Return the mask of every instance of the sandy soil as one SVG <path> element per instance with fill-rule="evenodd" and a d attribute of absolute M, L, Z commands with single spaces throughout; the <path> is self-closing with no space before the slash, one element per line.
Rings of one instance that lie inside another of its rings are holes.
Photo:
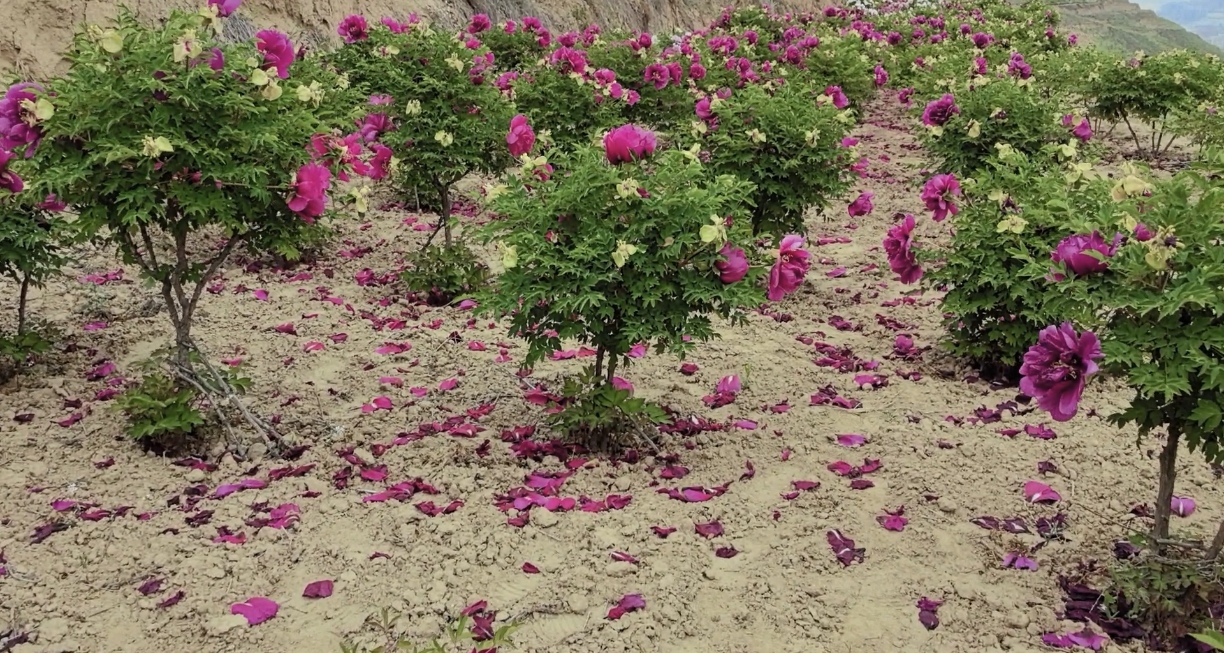
<path fill-rule="evenodd" d="M 222 462 L 215 471 L 195 470 L 141 453 L 121 436 L 121 416 L 94 395 L 106 382 L 86 378 L 99 363 L 111 360 L 123 377 L 137 376 L 136 363 L 165 342 L 168 320 L 147 310 L 154 295 L 131 268 L 102 285 L 77 278 L 116 270 L 110 253 L 83 249 L 65 278 L 37 295 L 32 308 L 64 329 L 73 345 L 0 389 L 0 542 L 8 573 L 0 579 L 0 621 L 38 630 L 37 641 L 14 651 L 148 652 L 154 650 L 334 653 L 343 637 L 372 641 L 365 617 L 382 606 L 404 611 L 403 627 L 423 640 L 467 603 L 486 598 L 501 618 L 522 618 L 515 651 L 675 653 L 1021 652 L 1041 650 L 1040 633 L 1065 628 L 1056 577 L 1086 558 L 1108 559 L 1110 544 L 1135 524 L 1128 510 L 1154 495 L 1153 446 L 1082 412 L 1048 439 L 997 432 L 1046 420 L 1004 409 L 998 423 L 973 423 L 974 410 L 1015 400 L 1015 389 L 992 389 L 931 349 L 908 361 L 892 354 L 898 332 L 929 348 L 940 336 L 936 299 L 893 281 L 878 243 L 896 211 L 923 213 L 915 183 L 925 162 L 892 100 L 875 105 L 856 134 L 871 165 L 859 188 L 875 191 L 875 213 L 852 221 L 841 204 L 808 224 L 816 262 L 803 289 L 774 308 L 791 316 L 788 322 L 761 315 L 695 351 L 696 375 L 681 376 L 677 359 L 647 353 L 624 373 L 642 395 L 722 423 L 752 419 L 757 428 L 731 428 L 667 440 L 673 463 L 691 470 L 682 480 L 662 478 L 664 462 L 649 456 L 635 464 L 590 459 L 562 484 L 563 496 L 633 495 L 627 506 L 596 513 L 531 511 L 529 524 L 514 528 L 493 503 L 535 470 L 566 470 L 555 456 L 537 462 L 515 456 L 498 434 L 542 419 L 541 408 L 525 401 L 515 370 L 522 351 L 501 330 L 463 310 L 409 306 L 392 285 L 358 284 L 362 269 L 387 274 L 424 236 L 407 222 L 432 220 L 398 211 L 342 220 L 328 258 L 290 271 L 249 271 L 237 260 L 224 273 L 224 290 L 206 296 L 196 336 L 215 357 L 248 361 L 255 407 L 281 416 L 283 431 L 312 448 L 296 461 Z M 969 521 L 980 515 L 1036 517 L 1067 513 L 1066 536 L 1034 553 L 1037 571 L 1004 569 L 1000 557 L 1040 540 L 985 530 Z M 1200 511 L 1174 525 L 1187 536 L 1202 536 L 1222 515 L 1220 493 L 1202 460 L 1186 455 L 1178 492 L 1198 499 Z M 812 363 L 823 356 L 811 342 L 831 344 L 862 361 L 878 361 L 887 386 L 859 388 L 854 373 Z M 190 496 L 249 476 L 267 480 L 272 469 L 310 464 L 306 473 L 217 499 Z M 231 602 L 267 595 L 282 604 L 277 617 L 253 627 L 228 613 Z M 362 502 L 363 495 L 418 476 L 439 491 L 406 501 Z M 870 488 L 858 490 L 825 467 L 835 459 L 861 465 L 865 457 L 882 461 Z M 740 374 L 745 386 L 732 404 L 710 411 L 700 400 L 726 374 Z M 258 511 L 290 502 L 300 508 L 299 520 L 282 529 L 244 525 Z M 659 488 L 728 484 L 725 494 L 697 504 L 668 498 Z M 1056 506 L 1027 505 L 1020 488 L 1029 478 L 1045 481 L 1064 497 Z M 843 567 L 825 537 L 836 528 L 865 550 L 864 560 Z M 1095 385 L 1084 405 L 1106 414 L 1125 402 L 1124 393 Z M 641 592 L 647 607 L 611 622 L 604 614 L 622 593 Z M 919 624 L 915 602 L 923 596 L 945 601 L 933 632 Z M 580 359 L 541 363 L 530 380 L 547 382 L 584 364 Z M 332 476 L 351 464 L 336 453 L 350 450 L 369 470 L 338 490 Z M 862 403 L 855 409 L 810 404 L 811 395 L 825 387 Z M 301 599 L 304 585 L 319 578 L 336 581 L 331 598 Z M 884 529 L 876 518 L 902 505 L 909 522 L 901 533 Z M 455 498 L 464 504 L 452 513 L 429 517 L 413 505 L 426 499 L 442 507 Z M 450 419 L 441 432 L 387 447 L 398 436 Z M 31 544 L 35 528 L 57 518 L 68 528 Z M 363 412 L 360 406 L 378 394 L 391 398 L 393 409 Z M 245 535 L 245 544 L 213 542 L 221 526 Z M 693 524 L 720 521 L 724 535 L 704 539 Z M 411 343 L 411 350 L 388 356 L 374 352 L 384 342 Z M 858 449 L 838 445 L 837 434 L 865 435 Z M 795 480 L 821 483 L 787 500 Z M 921 236 L 932 239 L 943 227 L 923 218 Z M 137 589 L 150 577 L 164 581 L 146 596 Z M 402 389 L 379 384 L 382 375 L 400 376 Z M 1059 471 L 1041 476 L 1036 463 L 1048 459 Z M 612 551 L 629 552 L 638 563 L 612 561 Z M 61 513 L 51 505 L 59 498 L 79 502 Z M 66 428 L 57 423 L 75 412 L 84 417 Z M 739 553 L 727 559 L 714 553 L 729 545 Z M 662 539 L 652 525 L 678 529 Z M 296 335 L 273 330 L 292 321 Z M 749 460 L 756 476 L 740 481 Z M 128 512 L 90 521 L 121 506 Z M 177 605 L 158 605 L 182 592 Z"/>

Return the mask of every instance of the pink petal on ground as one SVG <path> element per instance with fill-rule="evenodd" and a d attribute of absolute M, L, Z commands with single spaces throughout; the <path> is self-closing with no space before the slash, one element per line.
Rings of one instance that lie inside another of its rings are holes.
<path fill-rule="evenodd" d="M 395 376 L 380 376 L 378 380 L 380 384 L 396 387 L 402 387 L 404 384 L 403 380 L 399 377 Z"/>
<path fill-rule="evenodd" d="M 747 419 L 740 418 L 733 421 L 733 425 L 740 429 L 751 430 L 755 430 L 758 425 L 755 421 Z"/>
<path fill-rule="evenodd" d="M 626 594 L 619 599 L 617 603 L 608 610 L 607 619 L 614 620 L 621 618 L 624 614 L 645 608 L 645 602 L 643 598 L 640 594 Z"/>
<path fill-rule="evenodd" d="M 866 437 L 860 434 L 849 433 L 845 434 L 838 434 L 836 437 L 836 444 L 847 447 L 856 447 L 860 446 L 866 442 Z"/>
<path fill-rule="evenodd" d="M 749 480 L 755 477 L 755 468 L 751 460 L 745 460 L 745 469 L 741 475 L 740 480 Z"/>
<path fill-rule="evenodd" d="M 107 328 L 107 322 L 103 321 L 93 321 L 87 323 L 83 325 L 83 331 L 92 331 L 99 330 Z"/>
<path fill-rule="evenodd" d="M 794 480 L 791 484 L 795 490 L 802 491 L 808 491 L 816 489 L 820 487 L 819 481 L 799 480 Z"/>
<path fill-rule="evenodd" d="M 635 564 L 639 562 L 637 558 L 626 552 L 622 551 L 610 551 L 610 556 L 614 561 L 623 562 L 627 562 Z"/>
<path fill-rule="evenodd" d="M 295 327 L 293 322 L 286 322 L 277 325 L 273 327 L 273 330 L 279 333 L 284 334 L 296 335 Z"/>
<path fill-rule="evenodd" d="M 874 486 L 874 482 L 869 479 L 863 478 L 852 479 L 849 485 L 851 489 L 860 490 L 868 489 Z"/>
<path fill-rule="evenodd" d="M 845 476 L 851 474 L 854 470 L 854 466 L 844 461 L 838 460 L 832 462 L 827 465 L 827 469 L 841 476 Z"/>
<path fill-rule="evenodd" d="M 267 301 L 269 297 L 268 292 L 264 289 L 257 289 L 252 292 L 255 298 L 261 301 Z"/>
<path fill-rule="evenodd" d="M 458 383 L 458 379 L 454 377 L 450 377 L 441 381 L 438 385 L 438 389 L 441 391 L 448 391 L 456 387 Z"/>
<path fill-rule="evenodd" d="M 340 332 L 329 335 L 328 338 L 334 343 L 340 343 L 344 342 L 349 338 L 347 333 Z"/>
<path fill-rule="evenodd" d="M 654 534 L 661 538 L 666 538 L 677 530 L 676 527 L 655 525 L 650 527 Z"/>
<path fill-rule="evenodd" d="M 146 596 L 157 592 L 161 589 L 164 579 L 154 577 L 146 580 L 137 587 L 137 591 L 141 594 Z"/>
<path fill-rule="evenodd" d="M 306 353 L 324 350 L 325 345 L 321 342 L 312 340 L 307 342 L 303 344 L 302 349 Z"/>
<path fill-rule="evenodd" d="M 877 520 L 880 525 L 887 530 L 898 532 L 903 531 L 908 522 L 908 518 L 900 514 L 901 508 L 895 513 L 886 511 L 886 515 L 877 516 Z"/>
<path fill-rule="evenodd" d="M 691 376 L 696 373 L 699 369 L 699 365 L 692 363 L 682 363 L 679 369 L 680 373 L 686 376 Z"/>
<path fill-rule="evenodd" d="M 523 572 L 529 574 L 536 574 L 540 573 L 539 568 L 535 565 L 529 562 L 524 562 L 521 567 Z"/>
<path fill-rule="evenodd" d="M 1100 650 L 1107 640 L 1106 636 L 1092 632 L 1086 628 L 1078 632 L 1069 633 L 1065 636 L 1069 642 L 1095 651 Z"/>
<path fill-rule="evenodd" d="M 266 597 L 253 596 L 249 598 L 244 602 L 235 603 L 230 606 L 231 614 L 238 614 L 244 616 L 247 620 L 249 625 L 257 625 L 275 617 L 279 609 L 279 604 Z"/>
<path fill-rule="evenodd" d="M 854 540 L 847 537 L 838 530 L 831 530 L 826 533 L 826 538 L 836 557 L 844 566 L 848 566 L 857 559 L 861 563 L 864 559 L 865 550 L 862 548 L 856 548 Z"/>
<path fill-rule="evenodd" d="M 1031 503 L 1053 503 L 1061 500 L 1061 495 L 1046 484 L 1033 480 L 1029 480 L 1024 483 L 1022 490 L 1024 497 Z"/>
<path fill-rule="evenodd" d="M 181 590 L 177 590 L 177 591 L 167 596 L 157 604 L 157 607 L 163 609 L 171 607 L 178 604 L 185 596 L 185 591 Z"/>
<path fill-rule="evenodd" d="M 1171 499 L 1171 507 L 1172 513 L 1184 518 L 1190 516 L 1196 509 L 1196 503 L 1194 499 L 1189 497 L 1173 496 Z"/>
<path fill-rule="evenodd" d="M 724 531 L 723 527 L 717 519 L 706 523 L 694 523 L 696 533 L 708 539 L 723 535 Z"/>
<path fill-rule="evenodd" d="M 641 358 L 647 353 L 646 343 L 640 342 L 632 345 L 626 355 L 631 358 Z"/>
<path fill-rule="evenodd" d="M 334 584 L 332 580 L 325 579 L 312 582 L 305 586 L 302 596 L 306 598 L 327 598 L 333 594 Z"/>
<path fill-rule="evenodd" d="M 740 552 L 732 545 L 725 545 L 715 549 L 715 555 L 720 558 L 727 559 L 735 557 Z"/>

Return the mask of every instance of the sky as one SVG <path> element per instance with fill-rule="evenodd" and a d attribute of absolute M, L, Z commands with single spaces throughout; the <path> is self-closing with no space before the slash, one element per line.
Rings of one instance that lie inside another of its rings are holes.
<path fill-rule="evenodd" d="M 1130 0 L 1144 8 L 1150 9 L 1154 9 L 1166 3 L 1169 0 Z"/>

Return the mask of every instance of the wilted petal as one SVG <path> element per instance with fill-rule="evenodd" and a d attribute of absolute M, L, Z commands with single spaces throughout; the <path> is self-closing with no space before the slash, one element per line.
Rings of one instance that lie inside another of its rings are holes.
<path fill-rule="evenodd" d="M 1029 480 L 1024 483 L 1022 490 L 1024 497 L 1031 503 L 1053 503 L 1061 500 L 1061 495 L 1046 484 L 1033 480 Z"/>
<path fill-rule="evenodd" d="M 717 519 L 706 523 L 695 523 L 695 530 L 697 534 L 709 539 L 723 535 L 724 531 L 723 527 Z"/>
<path fill-rule="evenodd" d="M 308 598 L 325 598 L 332 595 L 334 585 L 332 580 L 325 579 L 312 582 L 305 586 L 302 596 Z"/>
<path fill-rule="evenodd" d="M 278 613 L 279 605 L 274 601 L 266 597 L 253 596 L 246 600 L 248 601 L 231 604 L 231 614 L 238 614 L 244 616 L 250 625 L 257 625 L 274 617 Z"/>

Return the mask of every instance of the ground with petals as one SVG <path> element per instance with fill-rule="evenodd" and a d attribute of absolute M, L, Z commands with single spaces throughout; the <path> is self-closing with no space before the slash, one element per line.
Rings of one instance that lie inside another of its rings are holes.
<path fill-rule="evenodd" d="M 566 469 L 555 457 L 539 463 L 515 457 L 499 433 L 541 420 L 541 408 L 525 401 L 515 370 L 523 352 L 502 330 L 457 308 L 431 309 L 395 301 L 397 286 L 376 283 L 426 236 L 409 224 L 434 219 L 399 210 L 343 220 L 327 258 L 289 271 L 248 271 L 238 260 L 224 272 L 224 288 L 205 297 L 196 335 L 214 357 L 247 361 L 254 407 L 281 415 L 282 430 L 312 448 L 296 460 L 223 461 L 215 471 L 193 470 L 141 453 L 121 436 L 121 417 L 95 395 L 106 383 L 86 377 L 100 362 L 113 361 L 121 375 L 136 376 L 135 364 L 163 343 L 169 324 L 132 268 L 102 285 L 76 279 L 116 269 L 109 252 L 81 249 L 67 278 L 35 296 L 33 311 L 56 322 L 76 345 L 0 388 L 0 537 L 8 574 L 0 578 L 0 622 L 38 630 L 37 643 L 18 645 L 14 651 L 146 652 L 151 650 L 334 653 L 341 638 L 371 641 L 363 620 L 381 606 L 400 609 L 406 630 L 424 640 L 471 600 L 486 599 L 501 617 L 522 619 L 515 650 L 546 652 L 1021 652 L 1041 650 L 1040 633 L 1065 629 L 1056 577 L 1086 557 L 1106 559 L 1112 542 L 1134 525 L 1128 511 L 1154 494 L 1153 447 L 1087 413 L 1109 414 L 1127 395 L 1097 384 L 1074 421 L 1051 426 L 1053 440 L 997 432 L 1043 422 L 1042 415 L 1004 410 L 995 424 L 961 420 L 1016 398 L 1016 391 L 979 382 L 933 348 L 914 361 L 893 357 L 895 335 L 910 334 L 918 347 L 932 347 L 941 335 L 936 297 L 893 282 L 879 244 L 896 211 L 918 213 L 921 238 L 936 238 L 944 229 L 923 214 L 915 185 L 925 161 L 893 100 L 877 102 L 855 134 L 871 164 L 858 189 L 876 193 L 873 214 L 850 220 L 842 203 L 808 223 L 814 266 L 802 290 L 773 308 L 792 317 L 788 322 L 761 315 L 695 351 L 696 374 L 681 375 L 676 358 L 648 353 L 623 373 L 642 396 L 739 427 L 664 440 L 690 474 L 679 480 L 661 478 L 661 463 L 648 455 L 635 464 L 591 459 L 561 485 L 564 496 L 633 495 L 627 507 L 599 512 L 532 510 L 529 524 L 515 528 L 494 501 L 534 471 Z M 1001 557 L 1038 539 L 984 530 L 969 520 L 982 515 L 1036 517 L 1068 513 L 1066 537 L 1036 552 L 1037 571 L 1002 569 Z M 1222 515 L 1210 468 L 1186 455 L 1178 492 L 1197 497 L 1201 510 L 1175 524 L 1187 534 L 1203 536 Z M 857 359 L 878 361 L 887 386 L 860 388 L 851 373 L 813 364 L 822 341 Z M 183 509 L 191 486 L 216 486 L 306 463 L 309 471 Z M 418 476 L 440 492 L 404 501 L 362 502 L 363 495 Z M 277 617 L 253 627 L 228 612 L 231 603 L 266 595 L 281 605 Z M 298 505 L 299 520 L 285 528 L 247 526 L 254 505 Z M 860 491 L 825 467 L 836 459 L 860 465 L 865 457 L 883 462 Z M 745 386 L 730 405 L 708 410 L 701 400 L 727 374 L 739 374 Z M 666 497 L 658 488 L 727 484 L 725 494 L 695 504 Z M 835 557 L 825 534 L 835 528 L 854 540 L 866 558 L 845 568 Z M 1046 482 L 1063 496 L 1056 506 L 1027 505 L 1020 488 L 1029 478 Z M 354 478 L 338 490 L 332 476 L 350 464 L 335 453 L 346 448 L 375 471 Z M 530 381 L 552 382 L 586 362 L 579 359 L 540 363 Z M 944 601 L 937 630 L 920 625 L 914 602 L 924 596 Z M 398 436 L 454 416 L 459 428 L 384 448 Z M 641 593 L 646 608 L 609 621 L 606 609 L 625 593 Z M 861 407 L 810 406 L 810 395 L 826 387 Z M 910 521 L 902 532 L 886 531 L 876 519 L 901 505 Z M 320 578 L 336 581 L 330 598 L 300 598 L 305 585 Z M 427 499 L 443 507 L 456 498 L 464 504 L 449 515 L 427 516 L 414 505 Z M 31 544 L 33 530 L 57 518 L 68 528 Z M 721 522 L 724 534 L 708 540 L 694 532 L 694 523 Z M 246 536 L 243 544 L 213 542 L 221 526 Z M 851 432 L 867 437 L 859 448 L 840 447 L 835 436 Z M 55 499 L 97 504 L 97 508 L 54 510 Z M 392 410 L 361 411 L 379 394 L 391 399 Z M 412 343 L 400 354 L 375 353 L 384 342 Z M 820 482 L 819 488 L 783 497 L 803 480 Z M 89 520 L 118 506 L 132 506 L 125 515 Z M 146 596 L 137 590 L 150 577 L 163 582 Z M 403 388 L 379 384 L 380 375 L 402 377 Z M 1059 471 L 1041 476 L 1036 463 L 1048 459 Z M 474 419 L 464 412 L 489 403 L 493 410 Z M 613 551 L 628 552 L 638 563 L 613 561 Z M 68 427 L 57 424 L 75 412 L 84 417 Z M 714 553 L 728 545 L 739 553 L 726 559 Z M 652 525 L 678 529 L 662 539 Z M 749 460 L 756 476 L 739 481 Z M 295 335 L 273 329 L 293 321 Z M 11 287 L 2 314 L 13 313 Z"/>

